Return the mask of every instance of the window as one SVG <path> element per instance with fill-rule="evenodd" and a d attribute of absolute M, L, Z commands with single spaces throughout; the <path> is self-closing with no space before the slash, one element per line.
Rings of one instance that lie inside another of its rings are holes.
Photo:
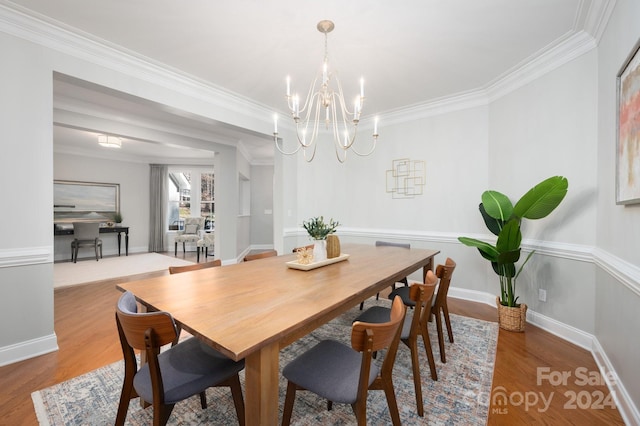
<path fill-rule="evenodd" d="M 197 216 L 199 211 L 200 217 L 205 217 L 205 229 L 213 229 L 215 217 L 214 174 L 210 169 L 192 168 L 169 169 L 168 202 L 168 230 L 184 230 L 184 218 Z"/>
<path fill-rule="evenodd" d="M 201 173 L 200 176 L 201 185 L 200 208 L 201 217 L 205 217 L 205 229 L 213 229 L 215 217 L 214 200 L 214 173 Z"/>

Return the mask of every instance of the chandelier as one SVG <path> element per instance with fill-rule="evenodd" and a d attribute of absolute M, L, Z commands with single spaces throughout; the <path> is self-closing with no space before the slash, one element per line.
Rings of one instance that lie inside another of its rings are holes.
<path fill-rule="evenodd" d="M 328 33 L 334 29 L 334 22 L 326 20 L 317 23 L 317 29 L 325 35 L 325 51 L 322 70 L 312 82 L 306 99 L 302 105 L 297 94 L 291 94 L 291 82 L 288 76 L 286 80 L 286 97 L 289 110 L 296 125 L 297 145 L 293 151 L 287 152 L 278 140 L 277 115 L 274 116 L 274 139 L 276 147 L 284 155 L 294 155 L 302 148 L 306 162 L 310 162 L 315 158 L 319 129 L 322 123 L 326 130 L 332 133 L 337 158 L 342 164 L 346 159 L 347 152 L 350 148 L 357 156 L 368 156 L 375 150 L 378 134 L 377 129 L 378 119 L 375 117 L 371 146 L 369 151 L 363 152 L 358 151 L 354 145 L 364 102 L 364 80 L 360 78 L 360 93 L 352 104 L 354 109 L 349 111 L 337 73 L 329 69 L 327 43 Z M 329 85 L 334 80 L 337 91 Z"/>

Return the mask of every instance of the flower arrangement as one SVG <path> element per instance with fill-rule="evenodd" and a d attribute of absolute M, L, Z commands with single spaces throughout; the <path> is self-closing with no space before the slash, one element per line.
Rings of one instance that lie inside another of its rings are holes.
<path fill-rule="evenodd" d="M 335 233 L 337 227 L 340 226 L 340 222 L 334 221 L 331 217 L 329 223 L 325 223 L 323 216 L 311 218 L 307 221 L 303 221 L 303 226 L 306 230 L 311 238 L 315 240 L 325 240 L 329 234 Z"/>

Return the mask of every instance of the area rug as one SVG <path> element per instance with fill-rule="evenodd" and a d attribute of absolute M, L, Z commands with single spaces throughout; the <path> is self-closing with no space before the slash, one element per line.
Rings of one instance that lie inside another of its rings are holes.
<path fill-rule="evenodd" d="M 103 258 L 98 261 L 94 259 L 86 260 L 80 260 L 76 263 L 71 262 L 57 263 L 54 264 L 54 288 L 96 281 L 163 270 L 167 270 L 169 266 L 180 266 L 192 264 L 191 262 L 156 253 L 143 253 L 123 256 Z"/>
<path fill-rule="evenodd" d="M 425 415 L 422 419 L 417 415 L 409 349 L 403 344 L 399 346 L 394 372 L 394 383 L 402 425 L 485 425 L 487 420 L 498 332 L 498 324 L 455 315 L 451 315 L 455 344 L 446 343 L 447 364 L 440 363 L 435 323 L 429 324 L 438 375 L 438 381 L 431 380 L 426 355 L 422 346 L 420 357 Z M 33 393 L 32 398 L 39 423 L 43 425 L 112 425 L 117 411 L 123 376 L 123 362 L 117 362 L 76 378 Z M 207 391 L 208 409 L 202 410 L 197 396 L 176 404 L 169 421 L 170 425 L 236 425 L 237 418 L 228 388 L 214 388 Z M 293 425 L 352 425 L 356 423 L 351 407 L 335 403 L 332 411 L 326 410 L 326 401 L 308 392 L 298 391 L 291 420 Z M 280 368 L 321 339 L 331 338 L 349 342 L 351 322 L 361 311 L 356 307 L 281 351 Z M 368 398 L 367 417 L 368 425 L 387 425 L 391 423 L 384 391 L 371 391 Z M 147 425 L 152 423 L 152 409 L 142 410 L 137 399 L 130 402 L 126 425 Z M 281 375 L 279 400 L 281 413 L 286 391 L 286 380 Z M 365 306 L 390 305 L 388 301 L 368 300 Z M 241 372 L 241 380 L 244 387 L 244 376 Z"/>

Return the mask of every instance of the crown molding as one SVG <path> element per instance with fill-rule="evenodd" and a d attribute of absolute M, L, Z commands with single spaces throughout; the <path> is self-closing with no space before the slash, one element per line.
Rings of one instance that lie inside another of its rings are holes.
<path fill-rule="evenodd" d="M 584 31 L 579 32 L 568 36 L 559 43 L 553 43 L 547 46 L 496 78 L 493 82 L 488 84 L 485 88 L 488 98 L 492 102 L 537 79 L 597 47 L 594 38 Z"/>
<path fill-rule="evenodd" d="M 582 26 L 587 33 L 591 34 L 597 45 L 599 43 L 616 4 L 616 0 L 592 0 L 588 2 L 585 0 L 581 0 L 580 10 L 584 11 L 585 17 Z M 575 28 L 580 28 L 580 23 L 576 22 Z"/>
<path fill-rule="evenodd" d="M 3 0 L 0 3 L 0 31 L 16 36 L 59 52 L 148 82 L 205 102 L 209 104 L 219 106 L 243 116 L 258 117 L 266 117 L 264 121 L 268 123 L 273 113 L 271 108 L 211 83 L 117 45 L 96 37 L 10 2 Z"/>
<path fill-rule="evenodd" d="M 70 27 L 5 0 L 0 1 L 0 30 L 74 57 L 85 60 L 166 88 L 246 116 L 261 118 L 267 126 L 273 113 L 271 108 L 247 98 L 126 49 Z M 486 105 L 591 50 L 596 47 L 615 5 L 615 0 L 583 0 L 574 26 L 578 27 L 559 41 L 555 41 L 496 78 L 481 88 L 380 113 L 387 123 L 400 123 Z"/>
<path fill-rule="evenodd" d="M 167 164 L 167 157 L 135 156 L 130 154 L 124 154 L 117 150 L 102 150 L 98 153 L 94 150 L 67 146 L 57 143 L 54 147 L 54 153 L 106 160 L 148 165 L 149 164 Z M 210 167 L 213 162 L 214 156 L 213 151 L 210 157 L 198 156 L 200 157 L 190 157 L 178 158 L 174 157 L 170 159 L 171 164 Z"/>

